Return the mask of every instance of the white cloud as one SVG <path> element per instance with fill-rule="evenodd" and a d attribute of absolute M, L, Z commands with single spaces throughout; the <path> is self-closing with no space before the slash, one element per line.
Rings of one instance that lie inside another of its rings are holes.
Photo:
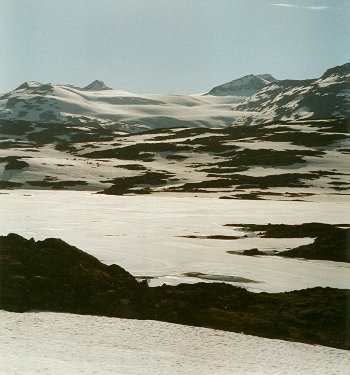
<path fill-rule="evenodd" d="M 274 6 L 285 7 L 292 8 L 297 8 L 298 6 L 293 4 L 285 3 L 274 3 L 269 5 Z"/>
<path fill-rule="evenodd" d="M 330 8 L 331 7 L 323 6 L 303 6 L 303 8 L 313 10 L 325 10 Z"/>
<path fill-rule="evenodd" d="M 289 3 L 273 3 L 268 5 L 273 6 L 289 8 L 299 8 L 313 10 L 321 10 L 321 11 L 325 10 L 330 9 L 330 7 L 324 6 L 301 6 Z"/>

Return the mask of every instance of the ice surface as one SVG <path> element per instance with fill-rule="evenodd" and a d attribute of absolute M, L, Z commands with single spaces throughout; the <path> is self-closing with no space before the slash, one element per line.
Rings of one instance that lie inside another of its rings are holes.
<path fill-rule="evenodd" d="M 315 374 L 349 374 L 350 355 L 347 351 L 325 347 L 269 339 L 203 328 L 183 326 L 153 321 L 126 320 L 114 318 L 75 315 L 43 312 L 39 313 L 24 313 L 20 314 L 0 311 L 0 333 L 1 337 L 0 356 L 0 373 L 8 375 L 23 374 L 67 375 L 74 374 L 124 374 L 133 375 L 150 374 L 154 375 L 193 374 L 208 374 L 213 375 L 244 374 L 288 374 L 292 375 Z"/>
<path fill-rule="evenodd" d="M 252 223 L 261 224 L 274 223 L 297 224 L 307 222 L 350 223 L 348 205 L 342 202 L 253 201 L 237 200 L 221 200 L 217 198 L 156 195 L 146 196 L 110 196 L 72 191 L 34 191 L 19 190 L 0 195 L 0 208 L 1 235 L 13 232 L 23 235 L 27 238 L 43 239 L 47 237 L 58 237 L 92 254 L 107 264 L 117 263 L 136 276 L 152 276 L 151 285 L 176 284 L 183 282 L 197 282 L 201 280 L 184 276 L 188 272 L 199 272 L 211 275 L 235 276 L 258 281 L 254 284 L 234 283 L 253 291 L 277 292 L 319 286 L 341 288 L 350 288 L 350 265 L 346 263 L 292 259 L 270 256 L 251 257 L 228 254 L 227 251 L 237 251 L 255 248 L 262 250 L 282 250 L 311 242 L 313 239 L 270 239 L 251 236 L 235 240 L 188 238 L 182 236 L 234 235 L 243 236 L 243 232 L 223 225 L 230 223 Z"/>

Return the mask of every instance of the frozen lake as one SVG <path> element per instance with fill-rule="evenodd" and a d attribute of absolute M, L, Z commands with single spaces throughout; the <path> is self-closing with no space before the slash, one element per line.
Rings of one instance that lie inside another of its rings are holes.
<path fill-rule="evenodd" d="M 97 195 L 88 192 L 66 191 L 14 190 L 0 196 L 0 234 L 5 235 L 11 232 L 20 234 L 27 238 L 43 239 L 49 237 L 57 237 L 88 252 L 108 264 L 117 263 L 136 276 L 152 276 L 151 285 L 172 284 L 203 281 L 197 278 L 185 277 L 184 273 L 197 272 L 213 275 L 235 276 L 257 281 L 256 283 L 233 283 L 254 291 L 278 292 L 317 286 L 328 286 L 338 288 L 350 288 L 350 265 L 346 263 L 281 258 L 274 256 L 251 257 L 228 254 L 227 251 L 256 248 L 282 250 L 311 242 L 313 239 L 280 239 L 251 237 L 243 238 L 244 233 L 223 225 L 231 223 L 251 223 L 262 224 L 273 223 L 298 224 L 306 222 L 321 222 L 335 224 L 350 223 L 348 204 L 341 202 L 264 201 L 242 200 L 221 200 L 217 198 L 156 195 L 122 196 Z M 243 236 L 237 240 L 226 240 L 180 237 L 189 235 L 226 235 Z"/>

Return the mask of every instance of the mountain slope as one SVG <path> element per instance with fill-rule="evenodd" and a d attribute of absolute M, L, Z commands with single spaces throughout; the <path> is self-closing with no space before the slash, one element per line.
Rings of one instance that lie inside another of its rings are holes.
<path fill-rule="evenodd" d="M 272 82 L 276 82 L 277 80 L 269 74 L 255 75 L 251 74 L 238 79 L 233 80 L 229 82 L 215 87 L 209 91 L 206 95 L 225 96 L 229 95 L 244 96 L 250 96 L 254 94 L 260 90 L 268 84 Z"/>
<path fill-rule="evenodd" d="M 319 79 L 299 80 L 283 80 L 272 83 L 263 88 L 257 93 L 240 103 L 233 106 L 233 110 L 238 111 L 245 111 L 249 112 L 242 124 L 254 124 L 263 122 L 280 120 L 284 121 L 300 119 L 345 118 L 350 118 L 350 63 L 328 69 Z"/>
<path fill-rule="evenodd" d="M 237 116 L 231 109 L 232 104 L 242 100 L 242 96 L 227 96 L 223 97 L 195 95 L 187 95 L 155 94 L 140 95 L 109 88 L 103 81 L 95 81 L 83 88 L 67 85 L 41 84 L 31 80 L 22 84 L 15 90 L 0 96 L 0 119 L 9 120 L 22 120 L 43 123 L 71 123 L 103 125 L 113 124 L 118 125 L 120 129 L 135 132 L 147 129 L 177 127 L 219 127 L 231 125 Z"/>

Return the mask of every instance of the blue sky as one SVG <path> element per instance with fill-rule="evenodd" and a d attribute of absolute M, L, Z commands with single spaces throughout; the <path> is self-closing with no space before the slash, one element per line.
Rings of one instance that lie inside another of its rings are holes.
<path fill-rule="evenodd" d="M 138 93 L 197 93 L 207 91 L 214 86 L 248 74 L 270 73 L 278 79 L 302 79 L 320 76 L 327 68 L 350 61 L 350 0 L 0 0 L 0 92 L 6 92 L 29 80 L 36 80 L 43 83 L 69 83 L 79 86 L 84 86 L 96 79 L 104 80 L 111 87 Z"/>

